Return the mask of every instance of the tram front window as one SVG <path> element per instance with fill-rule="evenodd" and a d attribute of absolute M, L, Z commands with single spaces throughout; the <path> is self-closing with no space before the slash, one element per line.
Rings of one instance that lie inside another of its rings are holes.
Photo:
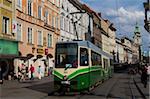
<path fill-rule="evenodd" d="M 77 68 L 78 64 L 77 59 L 78 61 L 77 52 L 77 44 L 72 43 L 74 44 L 66 43 L 64 44 L 57 44 L 56 47 L 56 60 L 55 67 L 58 68 L 66 68 L 66 66 L 69 66 L 71 68 Z"/>

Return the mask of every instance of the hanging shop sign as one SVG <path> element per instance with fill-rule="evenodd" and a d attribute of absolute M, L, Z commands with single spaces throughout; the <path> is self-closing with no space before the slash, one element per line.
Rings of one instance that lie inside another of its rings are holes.
<path fill-rule="evenodd" d="M 43 54 L 44 52 L 42 48 L 38 48 L 37 51 L 38 54 Z"/>

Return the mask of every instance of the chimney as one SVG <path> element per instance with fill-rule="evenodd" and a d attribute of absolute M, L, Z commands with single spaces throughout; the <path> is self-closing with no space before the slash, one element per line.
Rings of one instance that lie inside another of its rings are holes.
<path fill-rule="evenodd" d="M 101 13 L 100 12 L 98 13 L 99 17 L 101 17 Z"/>

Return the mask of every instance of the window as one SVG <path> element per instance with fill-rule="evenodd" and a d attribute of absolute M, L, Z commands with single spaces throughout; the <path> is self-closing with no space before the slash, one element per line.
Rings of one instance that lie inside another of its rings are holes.
<path fill-rule="evenodd" d="M 28 28 L 28 43 L 32 44 L 33 43 L 32 40 L 32 28 Z"/>
<path fill-rule="evenodd" d="M 58 28 L 58 17 L 56 17 L 55 23 L 55 27 Z"/>
<path fill-rule="evenodd" d="M 17 23 L 17 39 L 18 41 L 22 41 L 22 27 L 20 23 Z"/>
<path fill-rule="evenodd" d="M 56 0 L 57 4 L 56 2 L 57 7 L 59 7 L 60 0 Z"/>
<path fill-rule="evenodd" d="M 41 31 L 38 31 L 38 45 L 43 46 L 43 36 Z"/>
<path fill-rule="evenodd" d="M 10 26 L 9 21 L 10 21 L 9 18 L 5 17 L 3 17 L 3 33 L 8 34 L 10 34 L 9 29 Z"/>
<path fill-rule="evenodd" d="M 98 65 L 101 66 L 102 64 L 101 59 L 101 55 L 93 51 L 91 51 L 91 56 L 92 66 Z"/>
<path fill-rule="evenodd" d="M 17 0 L 17 6 L 20 8 L 22 8 L 22 0 Z"/>
<path fill-rule="evenodd" d="M 48 23 L 48 11 L 46 9 L 45 14 L 45 20 L 44 18 L 45 23 Z"/>
<path fill-rule="evenodd" d="M 64 22 L 62 14 L 61 16 L 61 17 L 60 23 L 61 21 L 60 25 L 62 26 L 60 26 L 63 31 Z"/>
<path fill-rule="evenodd" d="M 69 33 L 71 33 L 71 22 L 69 20 Z"/>
<path fill-rule="evenodd" d="M 32 13 L 32 1 L 30 0 L 28 0 L 28 13 L 31 17 Z"/>
<path fill-rule="evenodd" d="M 55 27 L 55 18 L 56 17 L 52 16 L 52 26 Z"/>
<path fill-rule="evenodd" d="M 42 7 L 40 6 L 38 6 L 38 18 L 41 19 L 42 17 Z"/>
<path fill-rule="evenodd" d="M 103 58 L 104 69 L 105 68 L 109 67 L 108 66 L 108 59 Z"/>
<path fill-rule="evenodd" d="M 62 44 L 57 44 L 56 47 L 56 62 L 55 67 L 58 68 L 66 68 L 64 69 L 71 68 L 77 68 L 78 66 L 78 47 L 76 43 L 64 43 Z"/>
<path fill-rule="evenodd" d="M 89 63 L 88 58 L 88 50 L 85 48 L 80 48 L 80 66 L 88 66 Z"/>
<path fill-rule="evenodd" d="M 64 23 L 63 21 L 63 27 L 64 25 L 63 29 L 66 31 L 66 26 L 67 28 L 66 24 L 67 26 L 66 21 L 67 23 L 66 18 L 63 19 Z"/>
<path fill-rule="evenodd" d="M 50 34 L 48 34 L 48 42 L 47 40 L 48 44 L 48 47 L 52 47 L 52 35 Z"/>

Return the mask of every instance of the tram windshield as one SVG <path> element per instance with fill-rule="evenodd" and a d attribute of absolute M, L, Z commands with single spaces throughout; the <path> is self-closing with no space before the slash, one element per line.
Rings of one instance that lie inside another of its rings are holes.
<path fill-rule="evenodd" d="M 76 53 L 78 53 L 77 49 L 77 47 L 78 49 L 77 44 L 73 43 L 72 44 L 68 43 L 64 43 L 62 44 L 57 44 L 56 47 L 56 59 L 55 68 L 77 68 L 78 64 L 77 59 L 78 61 L 78 54 Z"/>

